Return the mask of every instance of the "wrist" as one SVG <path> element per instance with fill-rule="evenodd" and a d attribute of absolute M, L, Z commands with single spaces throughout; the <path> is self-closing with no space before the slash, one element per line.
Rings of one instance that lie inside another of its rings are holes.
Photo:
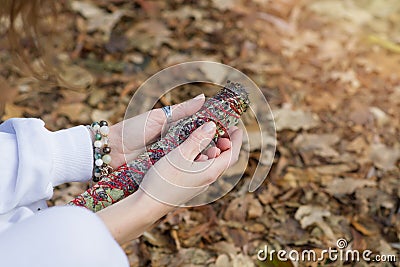
<path fill-rule="evenodd" d="M 137 211 L 138 208 L 143 210 L 144 214 L 145 213 L 143 217 L 146 218 L 147 224 L 150 225 L 152 224 L 168 213 L 176 208 L 176 207 L 164 203 L 156 199 L 149 195 L 143 190 L 140 187 L 137 192 L 136 191 L 131 200 L 133 206 L 138 205 L 139 207 L 132 208 Z"/>
<path fill-rule="evenodd" d="M 109 145 L 111 149 L 111 153 L 110 154 L 112 158 L 110 165 L 113 169 L 117 168 L 125 163 L 125 159 L 124 155 L 122 139 L 122 125 L 123 124 L 120 123 L 110 126 L 109 139 Z"/>
<path fill-rule="evenodd" d="M 103 221 L 115 239 L 121 244 L 138 237 L 160 218 L 173 209 L 173 207 L 163 204 L 147 195 L 147 194 L 140 189 L 133 194 L 125 199 L 98 212 L 97 214 Z"/>

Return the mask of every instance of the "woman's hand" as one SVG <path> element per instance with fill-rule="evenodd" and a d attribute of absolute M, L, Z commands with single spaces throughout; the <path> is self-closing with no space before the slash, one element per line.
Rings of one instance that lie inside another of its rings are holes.
<path fill-rule="evenodd" d="M 148 171 L 143 180 L 138 191 L 121 201 L 102 210 L 97 213 L 104 222 L 116 240 L 121 244 L 138 237 L 151 225 L 164 215 L 176 207 L 186 202 L 202 192 L 222 174 L 224 170 L 236 162 L 238 158 L 242 142 L 242 130 L 234 126 L 228 131 L 229 135 L 219 139 L 215 147 L 209 149 L 203 154 L 199 154 L 210 142 L 215 132 L 215 123 L 209 122 L 196 130 L 179 146 L 162 158 Z"/>
<path fill-rule="evenodd" d="M 140 186 L 141 190 L 159 202 L 172 206 L 178 206 L 188 201 L 208 188 L 208 186 L 216 180 L 226 169 L 237 161 L 242 143 L 242 130 L 235 127 L 231 128 L 229 132 L 230 141 L 226 138 L 220 139 L 215 146 L 208 149 L 204 154 L 200 154 L 209 144 L 217 130 L 214 122 L 208 122 L 196 130 L 179 146 L 158 161 L 146 174 Z"/>
<path fill-rule="evenodd" d="M 162 109 L 154 109 L 147 112 L 118 123 L 110 127 L 109 140 L 110 140 L 111 154 L 112 160 L 110 166 L 116 168 L 125 163 L 134 159 L 145 150 L 145 146 L 159 137 L 167 119 Z M 185 102 L 171 106 L 172 110 L 172 121 L 174 122 L 191 115 L 198 111 L 204 103 L 205 99 L 204 93 L 194 98 Z M 129 138 L 122 138 L 124 132 L 125 136 L 129 132 Z"/>

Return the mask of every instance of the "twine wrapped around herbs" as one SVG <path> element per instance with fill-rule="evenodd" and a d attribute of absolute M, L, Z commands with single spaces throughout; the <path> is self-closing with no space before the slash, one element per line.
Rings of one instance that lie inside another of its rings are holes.
<path fill-rule="evenodd" d="M 84 192 L 69 203 L 69 205 L 82 206 L 96 212 L 130 195 L 136 191 L 143 178 L 152 165 L 187 139 L 192 132 L 206 122 L 211 121 L 215 122 L 217 127 L 215 138 L 223 135 L 229 127 L 237 124 L 241 115 L 245 112 L 249 105 L 249 99 L 248 94 L 245 89 L 241 84 L 228 81 L 224 88 L 217 94 L 213 97 L 208 99 L 199 111 L 192 115 L 182 119 L 168 130 L 165 136 L 152 144 L 149 149 L 140 155 L 133 161 L 123 165 L 104 178 L 98 183 Z"/>

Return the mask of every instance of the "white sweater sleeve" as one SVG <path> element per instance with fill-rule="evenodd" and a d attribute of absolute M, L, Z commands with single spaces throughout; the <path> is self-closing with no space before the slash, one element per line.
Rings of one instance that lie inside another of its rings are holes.
<path fill-rule="evenodd" d="M 9 119 L 0 125 L 0 215 L 8 212 L 16 207 L 25 206 L 37 201 L 51 198 L 53 193 L 53 187 L 66 182 L 77 181 L 85 181 L 90 180 L 93 166 L 91 139 L 88 130 L 83 126 L 79 126 L 64 130 L 53 132 L 48 131 L 44 126 L 44 122 L 38 119 Z"/>
<path fill-rule="evenodd" d="M 92 266 L 101 267 L 129 267 L 128 260 L 123 250 L 113 238 L 102 221 L 96 214 L 81 207 L 66 206 L 62 207 L 55 207 L 43 210 L 24 220 L 16 223 L 11 227 L 0 233 L 0 258 L 1 266 L 26 267 L 26 266 L 39 267 L 50 267 L 55 266 L 60 267 L 83 266 L 88 267 Z"/>

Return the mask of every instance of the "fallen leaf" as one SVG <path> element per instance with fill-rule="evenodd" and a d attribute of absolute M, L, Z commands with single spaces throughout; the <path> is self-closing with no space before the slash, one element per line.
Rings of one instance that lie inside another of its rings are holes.
<path fill-rule="evenodd" d="M 299 221 L 303 229 L 313 225 L 318 226 L 323 232 L 326 237 L 332 241 L 335 240 L 335 236 L 331 228 L 324 220 L 325 216 L 326 217 L 332 216 L 330 212 L 324 208 L 317 206 L 307 205 L 303 205 L 298 208 L 295 214 L 295 219 Z"/>
<path fill-rule="evenodd" d="M 344 1 L 326 0 L 320 1 L 315 1 L 308 6 L 308 8 L 317 13 L 323 15 L 328 16 L 334 19 L 344 19 L 350 21 L 352 25 L 361 25 L 373 19 L 373 17 L 368 11 L 363 9 L 357 5 L 354 1 Z"/>
<path fill-rule="evenodd" d="M 376 107 L 370 107 L 370 111 L 373 115 L 375 119 L 377 122 L 378 126 L 382 127 L 383 126 L 389 122 L 390 120 L 389 116 L 383 111 L 380 108 Z"/>
<path fill-rule="evenodd" d="M 230 266 L 237 267 L 253 267 L 255 266 L 252 259 L 247 255 L 239 254 L 235 255 L 230 255 L 232 259 L 232 265 Z"/>
<path fill-rule="evenodd" d="M 1 118 L 2 120 L 6 120 L 11 118 L 15 118 L 22 117 L 23 114 L 26 109 L 26 108 L 14 105 L 15 104 L 10 103 L 6 103 L 5 106 L 5 110 L 4 114 Z"/>
<path fill-rule="evenodd" d="M 127 12 L 123 10 L 117 10 L 112 13 L 109 13 L 98 7 L 92 3 L 80 1 L 73 1 L 71 4 L 72 9 L 78 12 L 87 19 L 87 31 L 90 32 L 97 30 L 103 32 L 104 36 L 104 41 L 108 41 L 110 37 L 112 29 L 125 14 Z"/>
<path fill-rule="evenodd" d="M 72 66 L 64 66 L 62 67 L 62 71 L 60 74 L 61 78 L 74 86 L 81 88 L 87 88 L 94 83 L 95 79 L 94 78 L 90 73 L 89 71 L 81 67 L 74 65 Z"/>
<path fill-rule="evenodd" d="M 318 222 L 324 221 L 323 220 L 323 218 L 326 217 L 330 216 L 331 214 L 329 211 L 324 208 L 316 206 L 307 205 L 303 205 L 298 208 L 295 214 L 295 219 L 299 221 L 303 229 Z"/>
<path fill-rule="evenodd" d="M 96 109 L 92 111 L 91 117 L 92 121 L 96 121 L 107 120 L 114 114 L 114 111 L 112 110 L 102 110 Z"/>
<path fill-rule="evenodd" d="M 231 254 L 235 254 L 240 251 L 240 249 L 236 247 L 231 243 L 225 241 L 221 241 L 216 243 L 212 246 L 215 251 L 220 253 Z"/>
<path fill-rule="evenodd" d="M 242 198 L 236 198 L 231 201 L 228 206 L 224 214 L 224 219 L 228 221 L 232 220 L 240 222 L 244 222 L 246 220 L 246 216 L 247 212 L 248 202 L 246 202 L 244 198 L 240 197 Z"/>
<path fill-rule="evenodd" d="M 83 103 L 72 103 L 70 104 L 63 104 L 59 105 L 57 110 L 56 111 L 58 114 L 67 116 L 71 121 L 88 121 L 89 117 L 87 111 L 87 106 Z"/>
<path fill-rule="evenodd" d="M 366 141 L 365 140 L 362 136 L 359 136 L 355 138 L 346 146 L 346 150 L 349 151 L 353 152 L 360 153 L 366 149 L 367 145 Z"/>
<path fill-rule="evenodd" d="M 88 102 L 91 106 L 96 107 L 100 102 L 105 100 L 107 96 L 107 91 L 104 89 L 94 88 L 90 93 L 89 97 Z"/>
<path fill-rule="evenodd" d="M 259 218 L 263 213 L 263 208 L 259 201 L 252 195 L 248 195 L 246 196 L 246 200 L 248 203 L 248 208 L 247 215 L 248 219 L 250 219 Z"/>
<path fill-rule="evenodd" d="M 349 115 L 349 119 L 356 124 L 361 125 L 365 125 L 369 123 L 373 118 L 371 113 L 368 108 L 368 107 L 362 105 L 358 106 L 357 104 L 357 108 L 356 106 Z"/>
<path fill-rule="evenodd" d="M 352 91 L 350 92 L 353 92 L 361 86 L 360 82 L 357 77 L 356 72 L 355 74 L 354 70 L 349 70 L 345 72 L 333 71 L 331 72 L 330 77 L 333 80 L 338 80 L 343 83 L 346 84 L 350 84 Z"/>
<path fill-rule="evenodd" d="M 322 174 L 326 174 L 337 175 L 345 173 L 354 171 L 358 169 L 359 167 L 357 163 L 353 162 L 347 162 L 349 163 L 335 164 L 323 165 L 311 168 L 314 170 L 318 173 Z"/>
<path fill-rule="evenodd" d="M 217 8 L 222 11 L 225 11 L 231 9 L 236 5 L 238 1 L 236 0 L 212 0 L 213 5 Z"/>
<path fill-rule="evenodd" d="M 262 132 L 260 133 L 259 129 L 255 129 L 251 127 L 247 128 L 246 126 L 246 134 L 243 135 L 243 148 L 247 151 L 252 151 L 259 150 L 263 147 L 271 146 L 275 146 L 276 144 L 276 139 L 270 134 L 266 132 Z"/>
<path fill-rule="evenodd" d="M 358 231 L 364 235 L 369 236 L 378 234 L 380 230 L 379 231 L 379 226 L 375 223 L 373 219 L 370 218 L 365 216 L 363 217 L 356 216 L 356 217 L 351 220 L 351 223 L 354 228 Z"/>
<path fill-rule="evenodd" d="M 321 135 L 313 134 L 302 134 L 297 136 L 293 142 L 294 145 L 299 149 L 301 153 L 307 153 L 309 152 L 315 155 L 323 157 L 336 157 L 340 154 L 336 150 L 331 147 L 340 141 L 340 137 L 334 134 L 319 134 Z"/>
<path fill-rule="evenodd" d="M 332 195 L 337 195 L 350 194 L 354 193 L 356 189 L 368 186 L 376 186 L 376 182 L 372 180 L 361 179 L 357 179 L 348 177 L 344 178 L 334 178 L 328 185 L 326 189 L 326 191 Z"/>
<path fill-rule="evenodd" d="M 169 242 L 166 236 L 159 233 L 160 232 L 154 231 L 147 231 L 143 233 L 143 238 L 152 245 L 154 246 L 161 247 L 166 246 L 168 243 Z"/>
<path fill-rule="evenodd" d="M 286 108 L 281 108 L 283 109 L 273 110 L 274 117 L 277 131 L 281 131 L 286 129 L 290 130 L 297 131 L 301 129 L 307 130 L 316 127 L 319 123 L 319 119 L 317 115 L 312 113 L 299 110 L 293 110 Z"/>
<path fill-rule="evenodd" d="M 396 168 L 396 163 L 400 158 L 400 145 L 398 144 L 392 147 L 389 147 L 384 144 L 372 144 L 370 148 L 370 159 L 374 164 L 376 167 L 386 171 L 388 171 L 392 170 Z"/>
<path fill-rule="evenodd" d="M 164 43 L 168 43 L 172 34 L 172 32 L 167 28 L 165 24 L 160 21 L 156 20 L 147 20 L 142 22 L 136 23 L 135 26 L 128 30 L 125 34 L 126 37 L 129 41 L 131 47 L 136 48 L 143 52 L 151 52 L 155 49 L 157 49 Z"/>
<path fill-rule="evenodd" d="M 231 266 L 231 262 L 229 258 L 226 254 L 222 254 L 218 256 L 216 261 L 215 263 L 215 267 L 222 267 Z"/>
<path fill-rule="evenodd" d="M 204 73 L 206 78 L 211 82 L 218 84 L 223 84 L 223 83 L 226 79 L 226 74 L 227 76 L 228 72 L 227 68 L 223 65 L 217 63 L 215 64 L 200 64 L 200 70 Z"/>

